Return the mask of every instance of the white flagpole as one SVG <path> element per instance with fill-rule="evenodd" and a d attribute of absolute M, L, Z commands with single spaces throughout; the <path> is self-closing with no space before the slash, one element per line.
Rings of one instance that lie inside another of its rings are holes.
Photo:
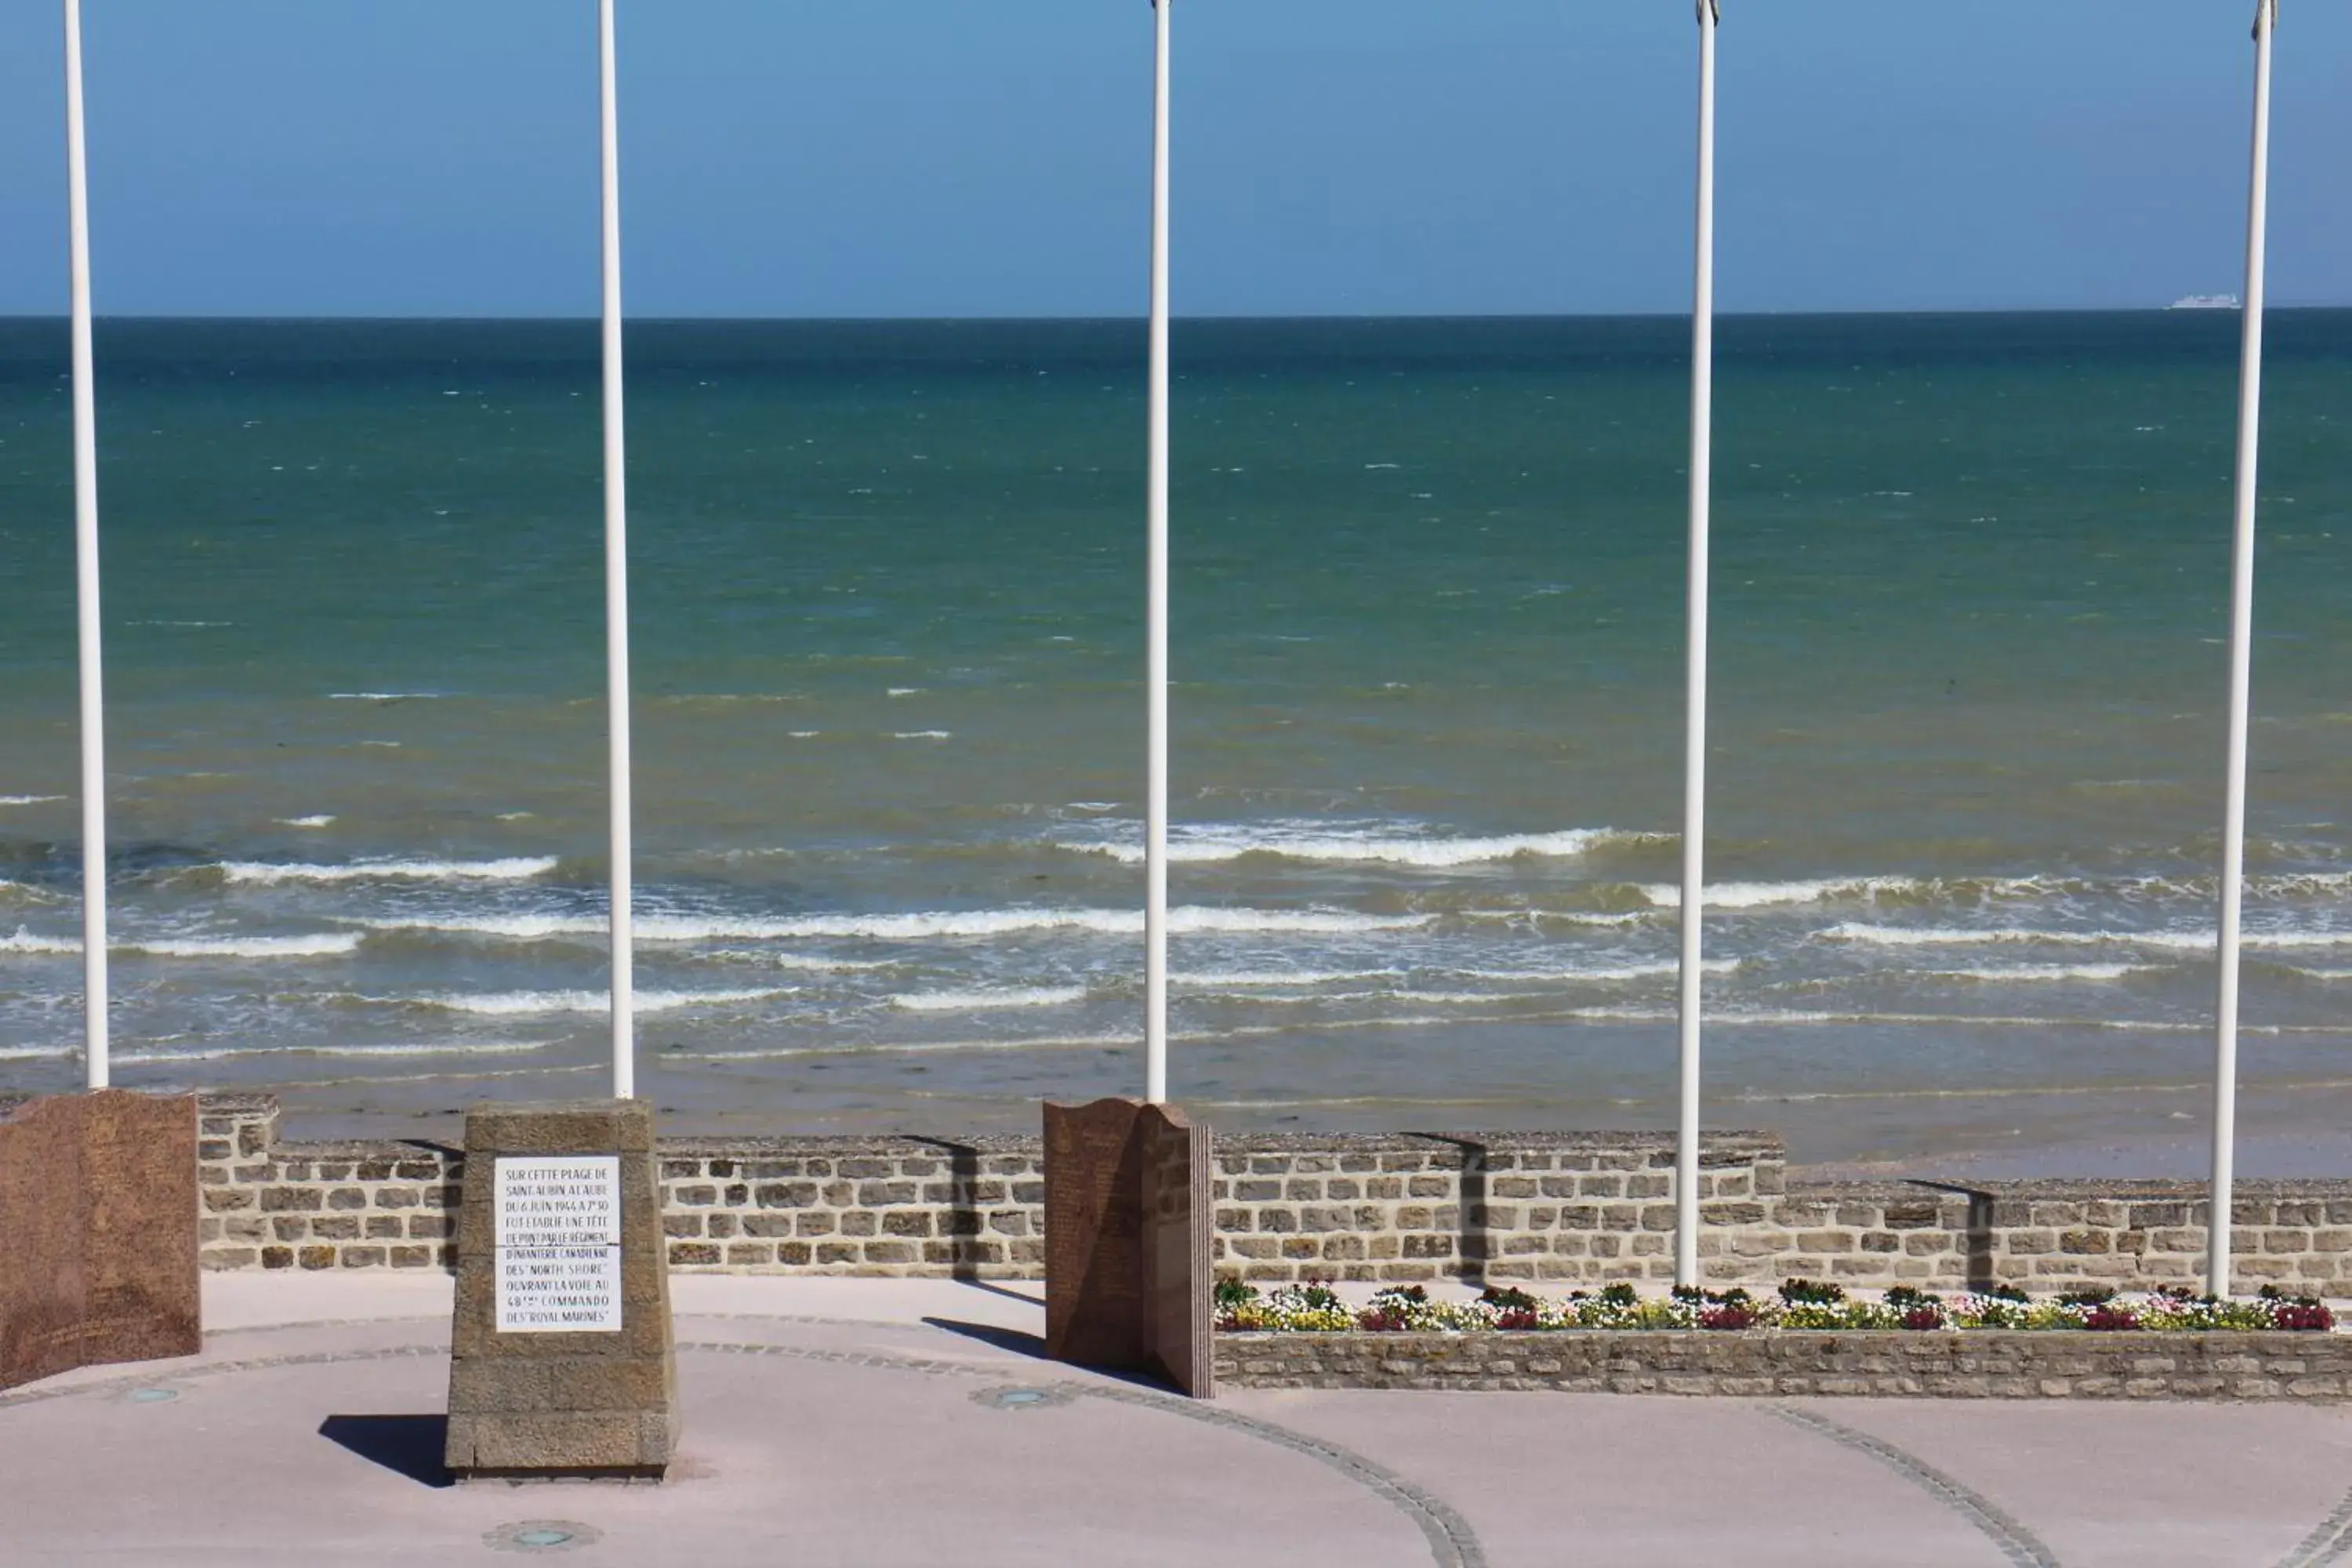
<path fill-rule="evenodd" d="M 599 0 L 601 89 L 603 433 L 604 470 L 610 820 L 610 900 L 612 1092 L 615 1099 L 634 1098 L 633 891 L 630 699 L 620 238 L 614 0 Z"/>
<path fill-rule="evenodd" d="M 1169 803 L 1169 238 L 1171 0 L 1155 0 L 1155 67 L 1150 309 L 1147 637 L 1146 1051 L 1146 1100 L 1158 1105 L 1167 1099 L 1167 847 Z"/>
<path fill-rule="evenodd" d="M 104 725 L 92 335 L 80 0 L 64 0 L 68 120 L 71 343 L 81 767 L 86 1086 L 93 1090 L 110 1084 Z"/>
<path fill-rule="evenodd" d="M 2231 1290 L 2240 944 L 2247 759 L 2263 305 L 2272 37 L 2276 19 L 2276 0 L 2259 0 L 2254 25 L 2255 75 L 2242 338 L 2242 363 L 2235 480 L 2228 742 L 2218 951 L 2219 968 L 2211 1178 L 2210 1196 L 2208 1291 L 2225 1298 Z"/>
<path fill-rule="evenodd" d="M 1676 1184 L 1675 1280 L 1681 1286 L 1697 1285 L 1705 805 L 1711 451 L 1716 33 L 1719 18 L 1717 0 L 1697 0 L 1700 53 L 1690 462 L 1685 784 L 1681 900 L 1679 991 L 1680 1071 Z"/>

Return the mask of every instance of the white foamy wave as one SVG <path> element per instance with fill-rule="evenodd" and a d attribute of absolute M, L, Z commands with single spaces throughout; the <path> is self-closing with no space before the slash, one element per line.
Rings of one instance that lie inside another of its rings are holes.
<path fill-rule="evenodd" d="M 1466 910 L 1453 911 L 1452 918 L 1465 921 L 1525 924 L 1531 927 L 1547 923 L 1597 927 L 1626 927 L 1643 923 L 1656 919 L 1654 910 L 1610 912 L 1517 909 L 1513 910 Z"/>
<path fill-rule="evenodd" d="M 1844 900 L 1878 900 L 1893 897 L 1929 900 L 1940 897 L 1992 898 L 2029 896 L 2048 891 L 2052 884 L 2039 878 L 1978 878 L 1948 879 L 1893 875 L 1859 876 L 1765 882 L 1731 882 L 1707 885 L 1704 902 L 1711 909 L 1742 909 Z M 1659 908 L 1680 908 L 1681 889 L 1677 884 L 1645 884 L 1639 890 Z"/>
<path fill-rule="evenodd" d="M 795 953 L 759 952 L 743 955 L 775 967 L 798 972 L 825 973 L 845 973 L 902 968 L 901 964 L 879 960 L 856 960 Z"/>
<path fill-rule="evenodd" d="M 2149 947 L 2183 952 L 2212 952 L 2217 945 L 2217 933 L 2210 931 L 2058 931 L 2015 928 L 1916 928 L 1875 926 L 1848 922 L 1824 929 L 1817 934 L 1825 939 L 1886 946 L 1921 946 L 2003 943 L 2072 946 L 2116 945 Z M 2250 931 L 2242 934 L 2242 944 L 2250 949 L 2352 946 L 2352 931 Z"/>
<path fill-rule="evenodd" d="M 351 919 L 351 922 L 376 931 L 410 931 L 491 938 L 521 942 L 552 941 L 576 937 L 603 936 L 609 929 L 604 916 L 537 915 L 471 916 L 451 914 L 425 917 Z M 639 920 L 638 935 L 646 936 L 643 920 Z"/>
<path fill-rule="evenodd" d="M 789 1059 L 807 1057 L 947 1054 L 1033 1050 L 1130 1048 L 1141 1045 L 1140 1036 L 1103 1034 L 1099 1035 L 916 1042 L 876 1042 L 850 1045 L 793 1046 L 718 1052 L 689 1058 L 717 1064 L 748 1061 Z"/>
<path fill-rule="evenodd" d="M 298 958 L 343 955 L 356 951 L 362 938 L 358 932 L 331 932 L 299 936 L 211 939 L 151 940 L 116 943 L 118 950 L 160 957 Z"/>
<path fill-rule="evenodd" d="M 362 938 L 357 933 L 320 933 L 307 936 L 202 939 L 119 940 L 109 943 L 111 952 L 174 958 L 299 958 L 341 955 L 355 951 Z M 79 954 L 83 944 L 77 939 L 39 936 L 21 928 L 14 935 L 0 939 L 0 952 Z"/>
<path fill-rule="evenodd" d="M 1084 1000 L 1087 994 L 1085 986 L 1064 986 L 951 991 L 899 994 L 889 997 L 889 1005 L 904 1010 L 921 1012 L 961 1012 L 1067 1005 Z"/>
<path fill-rule="evenodd" d="M 429 995 L 414 999 L 420 1005 L 465 1013 L 489 1016 L 509 1016 L 558 1013 L 604 1013 L 609 1010 L 610 995 L 604 991 L 569 990 Z M 642 1015 L 709 1006 L 731 1005 L 795 994 L 795 987 L 683 992 L 639 991 L 635 995 L 635 1010 Z M 398 1003 L 398 998 L 367 998 L 372 1001 Z"/>
<path fill-rule="evenodd" d="M 113 1055 L 112 1060 L 122 1065 L 161 1065 L 196 1060 L 215 1060 L 259 1057 L 284 1058 L 398 1058 L 425 1057 L 506 1056 L 533 1053 L 550 1047 L 551 1041 L 448 1042 L 381 1045 L 301 1045 L 226 1047 L 184 1050 L 158 1050 Z"/>
<path fill-rule="evenodd" d="M 1678 960 L 1662 960 L 1633 963 L 1578 968 L 1528 970 L 1448 968 L 1442 972 L 1456 977 L 1525 984 L 1601 982 L 1622 982 L 1675 975 L 1681 972 Z M 1738 972 L 1742 961 L 1735 959 L 1703 960 L 1700 965 L 1702 973 L 1719 974 Z"/>
<path fill-rule="evenodd" d="M 2139 973 L 2160 973 L 2169 966 L 2160 963 L 2105 963 L 1990 965 L 1946 970 L 1916 972 L 1918 978 L 2006 983 L 2090 981 L 2114 981 Z"/>
<path fill-rule="evenodd" d="M 384 702 L 436 699 L 448 694 L 430 691 L 395 692 L 362 691 L 358 692 L 336 692 L 329 694 L 329 700 L 359 700 Z"/>
<path fill-rule="evenodd" d="M 1171 862 L 1213 863 L 1255 855 L 1305 861 L 1377 863 L 1439 869 L 1521 858 L 1570 858 L 1585 854 L 1597 844 L 1611 841 L 1631 842 L 1654 837 L 1610 829 L 1575 829 L 1549 833 L 1484 837 L 1397 834 L 1391 830 L 1339 831 L 1322 825 L 1268 825 L 1251 827 L 1179 829 L 1171 837 L 1168 851 Z M 1122 840 L 1114 842 L 1067 842 L 1056 846 L 1066 850 L 1106 855 L 1124 864 L 1139 865 L 1146 859 L 1143 845 Z"/>
<path fill-rule="evenodd" d="M 0 1060 L 22 1060 L 63 1058 L 79 1054 L 79 1047 L 0 1046 Z"/>
<path fill-rule="evenodd" d="M 265 885 L 289 882 L 335 883 L 375 879 L 451 881 L 493 881 L 530 879 L 553 870 L 559 863 L 556 857 L 514 857 L 481 861 L 391 859 L 334 865 L 232 861 L 220 864 L 222 874 L 230 882 Z"/>
<path fill-rule="evenodd" d="M 1171 974 L 1171 984 L 1187 988 L 1308 987 L 1333 984 L 1400 979 L 1402 973 L 1394 970 L 1369 971 L 1204 971 Z"/>
<path fill-rule="evenodd" d="M 19 928 L 13 935 L 0 938 L 0 952 L 31 954 L 77 954 L 82 950 L 79 940 L 44 936 L 34 933 L 24 928 Z"/>
<path fill-rule="evenodd" d="M 67 796 L 59 795 L 10 795 L 0 796 L 0 806 L 21 806 L 58 802 L 65 800 Z"/>
<path fill-rule="evenodd" d="M 1077 929 L 1106 934 L 1139 934 L 1143 929 L 1142 911 L 1092 909 L 1011 909 L 961 911 L 929 911 L 883 915 L 823 915 L 769 920 L 648 921 L 639 929 L 661 932 L 666 940 L 695 940 L 703 935 L 783 938 L 826 937 L 893 941 L 997 936 L 1057 929 Z M 1430 922 L 1430 916 L 1378 916 L 1331 910 L 1280 910 L 1184 907 L 1170 910 L 1169 928 L 1173 932 L 1287 932 L 1328 934 L 1418 928 Z"/>
<path fill-rule="evenodd" d="M 281 825 L 306 829 L 322 828 L 332 825 L 338 818 L 332 814 L 318 814 L 299 817 L 277 819 Z"/>
<path fill-rule="evenodd" d="M 1094 909 L 1018 908 L 980 910 L 770 917 L 639 915 L 635 927 L 639 941 L 652 942 L 825 939 L 894 941 L 993 937 L 1058 929 L 1076 929 L 1105 934 L 1137 934 L 1144 928 L 1142 911 Z M 1430 915 L 1383 916 L 1326 909 L 1288 910 L 1185 907 L 1170 910 L 1169 928 L 1175 932 L 1341 934 L 1423 928 L 1437 918 Z M 371 929 L 540 941 L 604 934 L 608 928 L 603 916 L 534 915 L 501 916 L 436 915 L 354 920 Z M 811 966 L 832 962 L 810 958 Z"/>
<path fill-rule="evenodd" d="M 902 731 L 893 732 L 892 738 L 901 740 L 936 740 L 942 741 L 951 738 L 951 732 L 944 730 L 926 730 L 922 731 Z"/>

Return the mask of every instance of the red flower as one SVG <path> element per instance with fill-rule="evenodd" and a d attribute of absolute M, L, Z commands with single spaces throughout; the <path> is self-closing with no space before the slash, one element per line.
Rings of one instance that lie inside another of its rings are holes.
<path fill-rule="evenodd" d="M 1906 1311 L 1902 1321 L 1902 1327 L 1906 1330 L 1918 1331 L 1940 1330 L 1945 1324 L 1940 1308 L 1933 1304 L 1923 1304 L 1913 1307 Z"/>
<path fill-rule="evenodd" d="M 1507 1331 L 1532 1331 L 1538 1327 L 1537 1313 L 1529 1310 L 1514 1308 L 1504 1311 L 1497 1315 L 1495 1323 L 1496 1329 Z"/>
<path fill-rule="evenodd" d="M 1757 1314 L 1751 1306 L 1740 1302 L 1704 1308 L 1699 1316 L 1699 1325 L 1704 1330 L 1732 1331 L 1743 1330 L 1752 1327 L 1757 1320 Z"/>
<path fill-rule="evenodd" d="M 2308 1331 L 2327 1331 L 2334 1327 L 2335 1321 L 2331 1310 L 2324 1305 L 2314 1303 L 2291 1303 L 2279 1306 L 2273 1311 L 2274 1325 L 2280 1330 Z"/>
<path fill-rule="evenodd" d="M 2093 1306 L 2086 1313 L 2084 1321 L 2085 1329 L 2096 1331 L 2136 1331 L 2141 1326 L 2136 1314 L 2128 1309 L 2106 1303 Z"/>
<path fill-rule="evenodd" d="M 1403 1315 L 1392 1310 L 1380 1307 L 1371 1307 L 1361 1310 L 1359 1319 L 1359 1326 L 1363 1331 L 1379 1332 L 1402 1331 L 1407 1326 Z"/>

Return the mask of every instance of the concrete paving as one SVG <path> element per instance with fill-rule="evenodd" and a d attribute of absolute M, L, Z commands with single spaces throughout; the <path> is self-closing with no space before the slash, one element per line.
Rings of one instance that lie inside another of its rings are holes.
<path fill-rule="evenodd" d="M 656 1486 L 446 1484 L 437 1468 L 450 1287 L 441 1277 L 223 1275 L 206 1280 L 206 1349 L 187 1360 L 82 1371 L 0 1396 L 0 1563 L 385 1564 L 553 1555 L 593 1564 L 1162 1564 L 1298 1558 L 1349 1568 L 1554 1568 L 1624 1562 L 1875 1568 L 1891 1563 L 2211 1568 L 2352 1563 L 2352 1411 L 2316 1406 L 1675 1399 L 1536 1394 L 1236 1391 L 1205 1406 L 1038 1360 L 1043 1310 L 1035 1285 L 685 1276 L 674 1280 L 686 1436 L 675 1479 Z"/>

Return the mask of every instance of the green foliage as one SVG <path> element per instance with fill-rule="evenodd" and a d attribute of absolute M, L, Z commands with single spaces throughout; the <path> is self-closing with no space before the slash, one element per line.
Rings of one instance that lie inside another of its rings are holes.
<path fill-rule="evenodd" d="M 1831 1305 L 1843 1300 L 1846 1295 L 1842 1286 L 1829 1282 L 1819 1282 L 1799 1278 L 1790 1278 L 1783 1281 L 1779 1289 L 1780 1300 L 1788 1304 Z"/>

